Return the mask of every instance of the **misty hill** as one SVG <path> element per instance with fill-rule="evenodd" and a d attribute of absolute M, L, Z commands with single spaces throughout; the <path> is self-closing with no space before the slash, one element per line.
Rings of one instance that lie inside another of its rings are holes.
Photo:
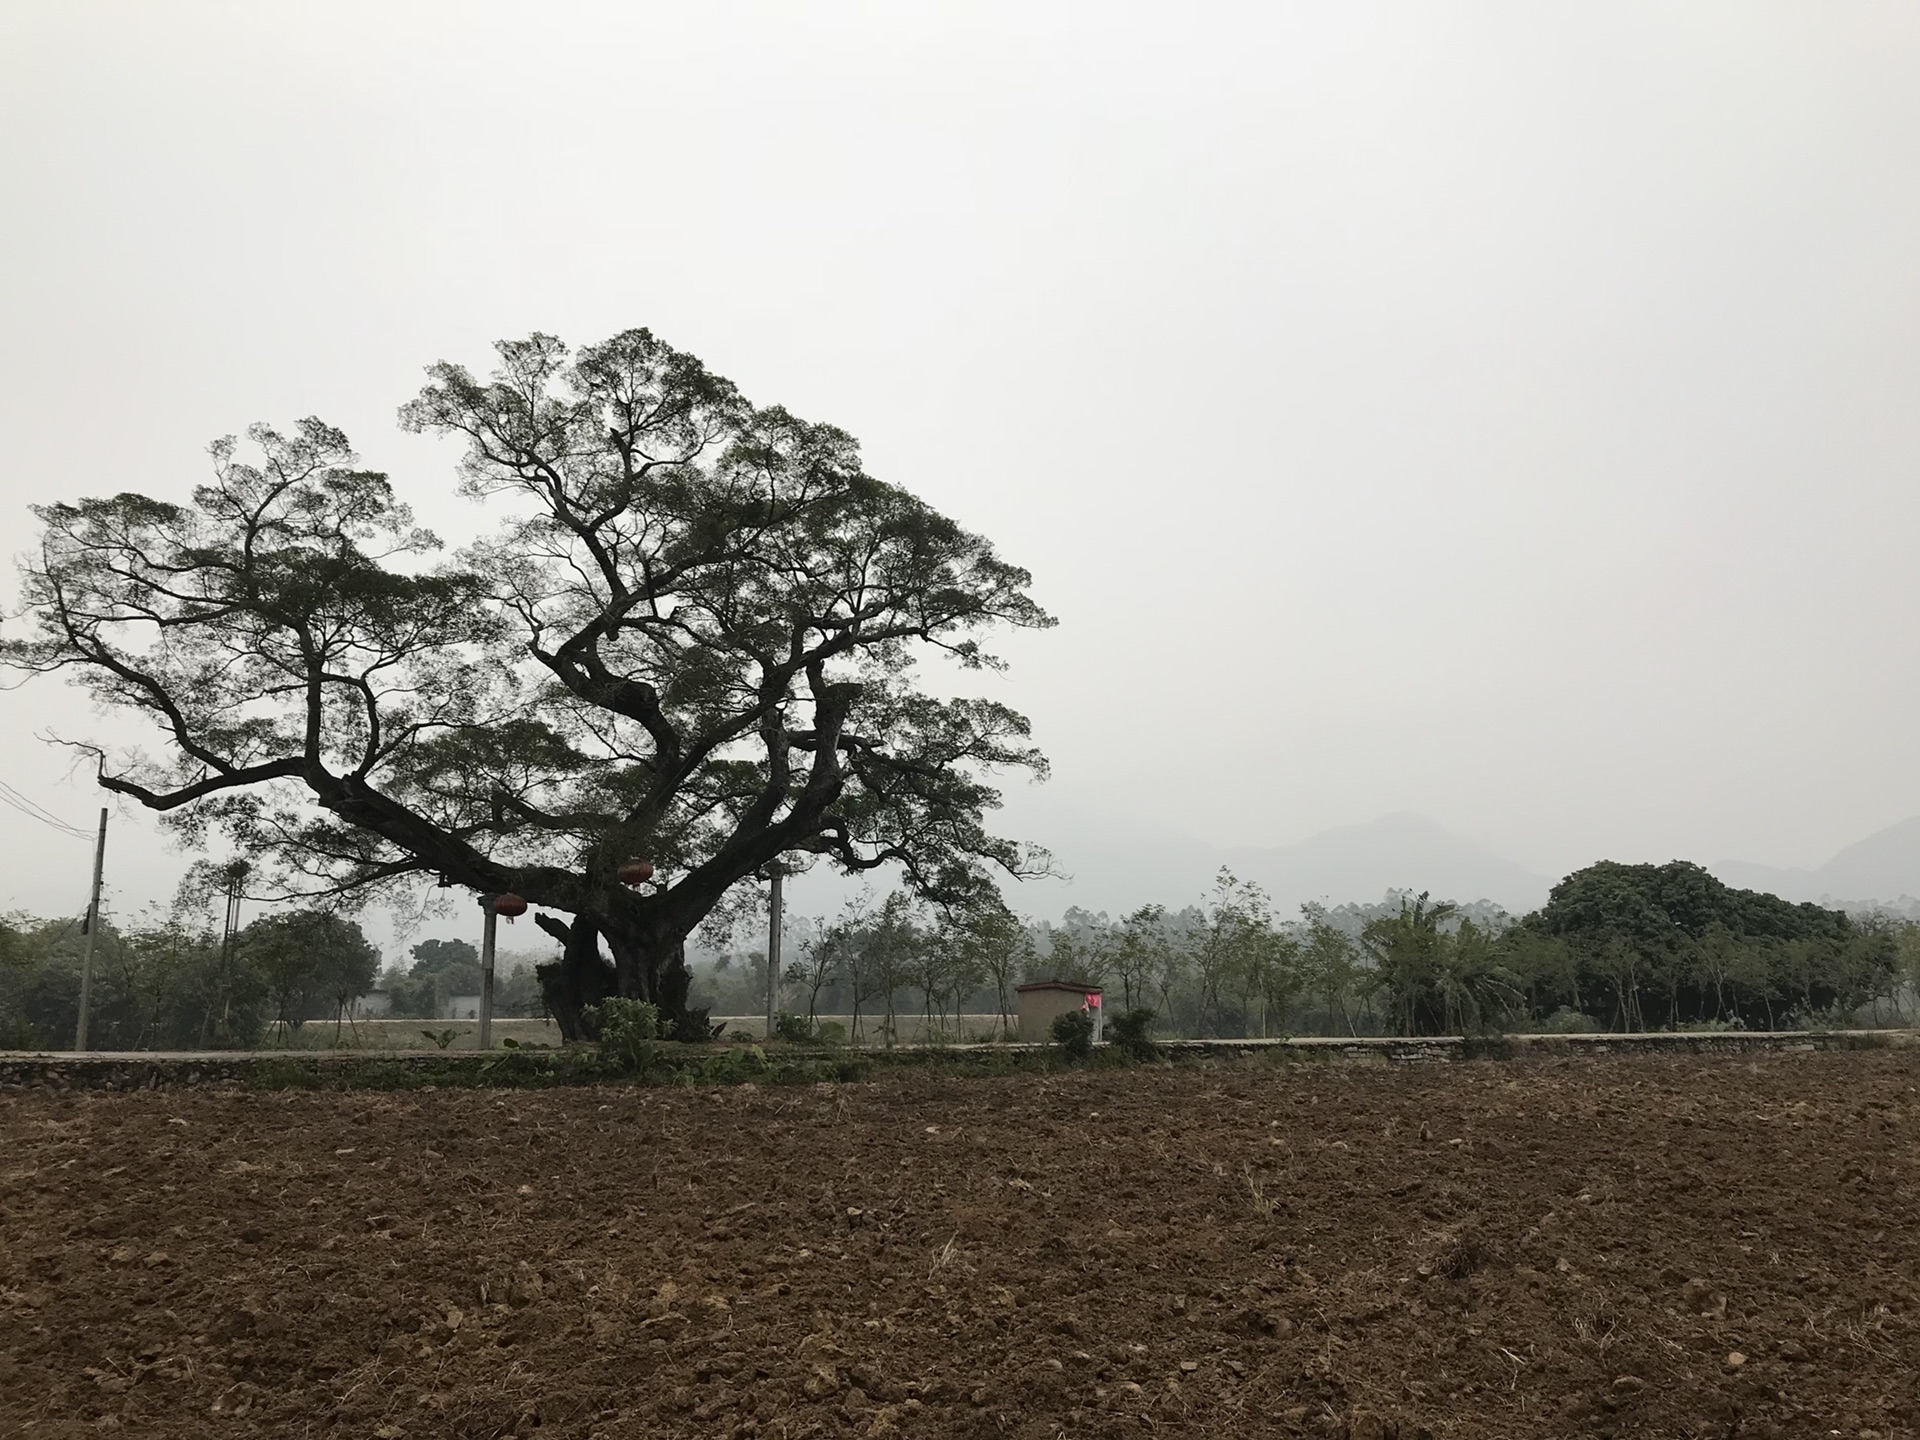
<path fill-rule="evenodd" d="M 1817 869 L 1780 868 L 1739 861 L 1723 861 L 1708 868 L 1729 885 L 1771 892 L 1789 900 L 1861 904 L 1877 902 L 1891 906 L 1920 895 L 1920 819 L 1919 815 L 1898 823 L 1847 847 Z"/>
<path fill-rule="evenodd" d="M 1199 902 L 1222 865 L 1267 889 L 1284 915 L 1305 901 L 1377 901 L 1390 888 L 1429 890 L 1437 897 L 1465 901 L 1488 899 L 1519 915 L 1543 905 L 1552 882 L 1419 815 L 1398 812 L 1367 823 L 1334 828 L 1290 845 L 1274 847 L 1221 847 L 1190 839 L 1133 837 L 1106 833 L 1048 837 L 1060 867 L 1074 878 L 1069 886 L 1031 885 L 1012 898 L 1017 908 L 1052 914 L 1070 905 L 1117 915 L 1144 903 L 1157 902 L 1175 908 Z M 1049 889 L 1060 896 L 1056 902 L 1041 897 Z"/>

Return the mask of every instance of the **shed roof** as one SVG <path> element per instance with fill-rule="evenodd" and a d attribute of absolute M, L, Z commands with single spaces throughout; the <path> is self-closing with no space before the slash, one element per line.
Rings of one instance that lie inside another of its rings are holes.
<path fill-rule="evenodd" d="M 1031 982 L 1015 986 L 1016 992 L 1021 993 L 1040 990 L 1057 990 L 1080 994 L 1103 994 L 1102 986 L 1095 984 L 1083 984 L 1052 979 L 1044 981 Z"/>

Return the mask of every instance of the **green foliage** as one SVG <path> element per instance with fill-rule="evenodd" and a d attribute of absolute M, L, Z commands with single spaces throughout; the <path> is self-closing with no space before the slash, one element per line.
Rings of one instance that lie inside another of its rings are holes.
<path fill-rule="evenodd" d="M 1084 1011 L 1077 1010 L 1063 1013 L 1055 1017 L 1050 1026 L 1051 1039 L 1067 1058 L 1076 1062 L 1083 1062 L 1091 1058 L 1093 1039 L 1093 1019 Z"/>
<path fill-rule="evenodd" d="M 0 917 L 0 1049 L 40 1049 L 39 1037 L 26 1012 L 25 993 L 33 965 L 26 937 L 19 925 L 24 916 Z"/>
<path fill-rule="evenodd" d="M 1110 948 L 1112 977 L 1119 982 L 1123 1007 L 1130 1012 L 1148 996 L 1155 976 L 1164 968 L 1171 941 L 1165 930 L 1165 907 L 1156 904 L 1142 906 L 1126 916 L 1118 936 Z"/>
<path fill-rule="evenodd" d="M 443 1051 L 448 1049 L 461 1032 L 457 1027 L 445 1027 L 438 1030 L 423 1030 L 419 1033 Z"/>
<path fill-rule="evenodd" d="M 725 1084 L 736 1083 L 765 1074 L 769 1068 L 765 1051 L 759 1045 L 734 1045 L 713 1054 L 701 1057 L 693 1063 L 691 1070 L 682 1072 L 682 1078 L 691 1083 Z"/>
<path fill-rule="evenodd" d="M 955 913 L 944 930 L 944 943 L 953 955 L 951 983 L 955 1013 L 959 1011 L 964 992 L 983 985 L 990 991 L 994 1013 L 1001 1017 L 1002 1033 L 1013 1010 L 1013 984 L 1035 955 L 1031 934 L 1004 905 L 991 898 Z"/>
<path fill-rule="evenodd" d="M 1720 1022 L 1765 1029 L 1817 1023 L 1822 1016 L 1843 1015 L 1893 994 L 1899 985 L 1900 935 L 1887 923 L 1856 923 L 1843 912 L 1729 887 L 1697 865 L 1677 861 L 1658 866 L 1602 862 L 1569 876 L 1554 887 L 1547 905 L 1524 923 L 1528 934 L 1563 947 L 1565 1000 L 1616 1029 L 1689 1028 Z"/>
<path fill-rule="evenodd" d="M 1787 941 L 1819 938 L 1844 941 L 1854 929 L 1846 914 L 1807 903 L 1794 904 L 1773 895 L 1728 887 L 1699 865 L 1677 861 L 1662 865 L 1601 862 L 1571 874 L 1552 888 L 1548 905 L 1529 922 L 1549 935 L 1621 935 L 1645 950 L 1670 940 L 1676 933 L 1698 940 L 1716 923 L 1737 936 Z"/>
<path fill-rule="evenodd" d="M 260 917 L 243 930 L 239 939 L 240 952 L 260 979 L 273 1006 L 275 1023 L 295 1028 L 308 1019 L 343 1014 L 353 1001 L 374 987 L 380 956 L 356 922 L 319 910 L 297 910 Z"/>
<path fill-rule="evenodd" d="M 597 1031 L 597 1051 L 602 1060 L 619 1072 L 639 1074 L 651 1068 L 658 1058 L 657 1042 L 670 1036 L 671 1026 L 663 1022 L 658 1007 L 648 1002 L 622 997 L 611 997 L 588 1009 Z"/>
<path fill-rule="evenodd" d="M 494 1000 L 494 1014 L 496 1018 L 545 1018 L 544 1005 L 534 966 L 528 964 L 497 976 Z"/>
<path fill-rule="evenodd" d="M 103 916 L 95 944 L 89 1041 L 94 1049 L 224 1049 L 256 1044 L 271 1013 L 262 976 L 241 948 L 222 949 L 219 937 L 181 912 L 147 917 L 125 929 Z M 78 919 L 49 921 L 10 916 L 0 964 L 0 1029 L 11 1043 L 22 1048 L 69 1048 L 75 1035 L 85 940 Z"/>
<path fill-rule="evenodd" d="M 1142 1007 L 1126 1009 L 1108 1023 L 1107 1032 L 1111 1043 L 1129 1058 L 1138 1062 L 1145 1062 L 1159 1057 L 1159 1048 L 1151 1038 L 1151 1029 L 1157 1014 L 1151 1009 Z"/>
<path fill-rule="evenodd" d="M 774 1038 L 794 1043 L 810 1043 L 816 1039 L 815 1024 L 804 1017 L 781 1011 L 775 1016 Z"/>
<path fill-rule="evenodd" d="M 1507 965 L 1493 937 L 1470 920 L 1457 920 L 1458 908 L 1450 903 L 1430 904 L 1427 893 L 1401 901 L 1398 914 L 1370 921 L 1362 932 L 1362 944 L 1375 965 L 1367 983 L 1384 996 L 1394 1032 L 1402 1035 L 1451 1034 L 1473 1036 L 1499 1032 L 1523 1009 L 1524 984 Z"/>
<path fill-rule="evenodd" d="M 1325 1026 L 1330 1033 L 1354 1033 L 1354 1004 L 1362 976 L 1355 939 L 1330 922 L 1325 906 L 1310 904 L 1302 906 L 1301 987 L 1306 996 L 1324 1006 Z"/>
<path fill-rule="evenodd" d="M 961 943 L 951 934 L 929 923 L 913 894 L 898 889 L 888 894 L 876 909 L 863 894 L 809 943 L 803 979 L 810 987 L 810 1008 L 823 988 L 833 986 L 851 1007 L 856 1037 L 862 1033 L 861 1022 L 870 1005 L 879 1011 L 881 1041 L 891 1046 L 897 1039 L 897 1005 L 901 991 L 910 985 L 922 989 L 927 1017 L 931 1019 L 938 996 L 943 1014 L 958 989 L 973 987 L 961 977 L 967 959 Z"/>
<path fill-rule="evenodd" d="M 428 939 L 412 947 L 413 964 L 404 975 L 390 971 L 385 983 L 393 1015 L 425 1019 L 436 1018 L 446 1013 L 446 1008 L 454 995 L 479 993 L 482 981 L 479 951 L 465 940 Z"/>
<path fill-rule="evenodd" d="M 1202 1034 L 1225 1033 L 1225 996 L 1238 991 L 1243 1017 L 1251 1009 L 1250 1000 L 1259 999 L 1260 1031 L 1265 1032 L 1269 1004 L 1277 999 L 1281 1015 L 1285 1013 L 1287 995 L 1295 988 L 1291 975 L 1292 942 L 1273 930 L 1269 898 L 1259 886 L 1239 880 L 1224 866 L 1218 874 L 1203 924 L 1187 949 L 1197 988 L 1198 1012 L 1197 1030 Z"/>
<path fill-rule="evenodd" d="M 1545 1034 L 1578 1034 L 1597 1033 L 1601 1028 L 1599 1021 L 1570 1006 L 1561 1006 L 1543 1019 L 1535 1022 L 1536 1031 Z"/>
<path fill-rule="evenodd" d="M 523 1047 L 510 1039 L 504 1039 L 500 1051 L 489 1055 L 478 1063 L 478 1073 L 486 1083 L 497 1085 L 538 1085 L 576 1078 L 575 1068 L 570 1062 L 572 1057 L 548 1047 Z"/>

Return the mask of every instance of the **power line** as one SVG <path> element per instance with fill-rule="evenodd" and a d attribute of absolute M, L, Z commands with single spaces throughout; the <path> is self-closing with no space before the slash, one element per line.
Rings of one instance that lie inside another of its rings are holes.
<path fill-rule="evenodd" d="M 0 801 L 28 816 L 79 838 L 91 838 L 89 833 L 71 824 L 41 805 L 25 796 L 4 781 L 0 781 Z"/>
<path fill-rule="evenodd" d="M 48 818 L 17 803 L 9 796 L 0 793 L 0 803 L 5 803 L 18 812 L 49 826 L 70 837 L 83 840 L 91 838 L 83 831 Z"/>
<path fill-rule="evenodd" d="M 0 781 L 0 803 L 4 803 L 20 813 L 78 839 L 89 839 L 93 838 L 88 832 L 72 825 L 20 793 L 4 781 Z"/>

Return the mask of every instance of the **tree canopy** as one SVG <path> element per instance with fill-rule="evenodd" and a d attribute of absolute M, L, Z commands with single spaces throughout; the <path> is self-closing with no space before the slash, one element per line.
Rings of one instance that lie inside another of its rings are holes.
<path fill-rule="evenodd" d="M 612 992 L 652 1001 L 686 1023 L 683 939 L 724 894 L 787 852 L 812 851 L 853 872 L 896 865 L 916 893 L 947 905 L 979 899 L 998 872 L 1034 874 L 1046 857 L 987 831 L 994 770 L 1046 770 L 1022 716 L 988 699 L 937 697 L 913 682 L 915 658 L 934 653 L 966 669 L 999 665 L 982 640 L 994 628 L 1048 626 L 1024 570 L 908 492 L 866 475 L 851 435 L 744 399 L 732 384 L 643 329 L 574 351 L 546 334 L 501 344 L 489 379 L 443 362 L 400 416 L 406 429 L 461 438 L 460 491 L 501 513 L 498 532 L 448 561 L 381 473 L 360 467 L 343 433 L 315 419 L 214 444 L 214 477 L 183 504 L 132 492 L 36 507 L 45 532 L 22 577 L 34 633 L 5 643 L 4 660 L 31 672 L 67 671 L 105 707 L 141 715 L 159 734 L 157 750 L 93 751 L 101 785 L 162 813 L 190 842 L 223 836 L 291 894 L 355 895 L 432 876 L 488 894 L 512 891 L 567 918 L 540 916 L 566 955 L 542 980 L 561 1024 L 579 1034 L 583 1007 Z M 658 867 L 649 887 L 623 887 L 615 871 L 629 857 Z"/>
<path fill-rule="evenodd" d="M 1668 943 L 1679 937 L 1698 941 L 1716 924 L 1736 936 L 1780 940 L 1846 940 L 1854 931 L 1847 914 L 1808 903 L 1793 903 L 1771 894 L 1730 887 L 1699 865 L 1679 860 L 1659 865 L 1602 861 L 1570 874 L 1553 887 L 1547 904 L 1528 922 L 1543 933 L 1565 936 L 1620 935 L 1648 945 Z"/>
<path fill-rule="evenodd" d="M 1786 1017 L 1848 1011 L 1894 988 L 1898 945 L 1887 926 L 1857 923 L 1842 911 L 1728 886 L 1699 865 L 1675 860 L 1664 865 L 1600 862 L 1567 876 L 1551 890 L 1548 904 L 1525 921 L 1525 931 L 1560 946 L 1565 954 L 1556 960 L 1550 949 L 1534 949 L 1532 958 L 1554 971 L 1560 999 L 1627 1029 L 1726 1018 L 1770 1028 Z"/>
<path fill-rule="evenodd" d="M 275 1009 L 274 1020 L 282 1026 L 295 1028 L 319 1011 L 339 1019 L 356 999 L 373 988 L 379 968 L 379 953 L 355 922 L 324 910 L 298 910 L 257 918 L 240 933 L 242 952 L 261 980 Z"/>

